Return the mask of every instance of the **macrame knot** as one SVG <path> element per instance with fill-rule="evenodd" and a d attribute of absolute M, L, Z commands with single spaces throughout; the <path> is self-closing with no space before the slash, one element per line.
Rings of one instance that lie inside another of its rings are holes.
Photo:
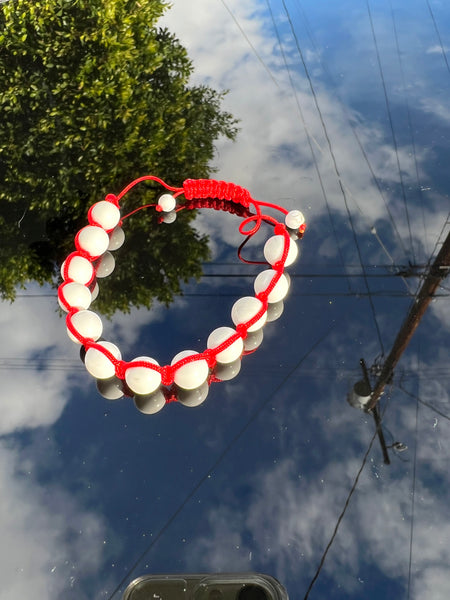
<path fill-rule="evenodd" d="M 217 362 L 216 358 L 216 354 L 210 349 L 206 349 L 203 353 L 203 357 L 206 361 L 210 369 L 213 369 Z"/>
<path fill-rule="evenodd" d="M 126 379 L 125 378 L 126 369 L 127 365 L 124 361 L 118 361 L 115 366 L 115 373 L 118 378 L 122 380 Z"/>
<path fill-rule="evenodd" d="M 247 328 L 245 324 L 241 323 L 241 324 L 236 325 L 235 330 L 236 328 L 236 331 L 242 339 L 246 339 L 248 332 Z"/>
<path fill-rule="evenodd" d="M 277 235 L 283 235 L 286 230 L 285 224 L 279 223 L 274 226 L 274 234 Z"/>
<path fill-rule="evenodd" d="M 174 370 L 172 366 L 170 365 L 166 365 L 162 367 L 161 372 L 161 381 L 162 385 L 166 385 L 167 386 L 173 383 Z"/>
<path fill-rule="evenodd" d="M 113 204 L 118 208 L 120 208 L 117 196 L 113 194 L 109 193 L 111 194 L 107 194 L 105 198 L 105 201 L 111 202 Z"/>

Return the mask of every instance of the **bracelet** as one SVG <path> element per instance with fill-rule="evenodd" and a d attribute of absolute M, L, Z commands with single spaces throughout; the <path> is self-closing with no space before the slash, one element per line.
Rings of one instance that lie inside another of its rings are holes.
<path fill-rule="evenodd" d="M 87 371 L 96 379 L 99 391 L 107 398 L 116 399 L 124 395 L 133 397 L 136 405 L 141 411 L 149 414 L 159 411 L 168 401 L 179 399 L 184 405 L 193 406 L 202 402 L 209 384 L 221 379 L 210 372 L 215 368 L 223 369 L 239 360 L 244 353 L 244 341 L 249 335 L 260 330 L 266 324 L 268 307 L 282 301 L 288 293 L 289 279 L 284 270 L 296 260 L 298 254 L 297 239 L 302 238 L 306 227 L 303 214 L 297 210 L 288 211 L 278 205 L 253 199 L 247 190 L 232 183 L 213 180 L 185 180 L 182 187 L 172 187 L 157 177 L 149 175 L 134 180 L 117 195 L 108 194 L 105 199 L 94 204 L 88 211 L 88 224 L 75 235 L 75 249 L 61 265 L 62 284 L 58 287 L 58 303 L 67 314 L 66 325 L 69 338 L 81 347 L 81 354 Z M 122 227 L 123 221 L 138 211 L 152 206 L 160 214 L 159 222 L 172 223 L 178 211 L 199 208 L 211 208 L 235 213 L 244 218 L 239 227 L 239 232 L 247 237 L 238 250 L 239 259 L 248 264 L 268 264 L 269 268 L 259 273 L 254 282 L 255 295 L 241 298 L 234 303 L 230 314 L 235 328 L 227 326 L 217 328 L 210 334 L 204 351 L 185 350 L 177 354 L 169 365 L 161 366 L 152 357 L 140 356 L 128 362 L 123 360 L 119 348 L 114 344 L 102 339 L 103 325 L 99 316 L 88 308 L 98 295 L 98 280 L 111 274 L 114 269 L 115 262 L 112 252 L 123 245 L 125 237 Z M 171 192 L 162 194 L 156 204 L 143 205 L 121 218 L 120 201 L 135 185 L 148 180 L 156 182 Z M 241 255 L 242 248 L 259 229 L 263 222 L 273 226 L 273 235 L 266 241 L 263 252 L 266 262 L 244 260 Z M 284 214 L 284 224 L 261 211 L 265 208 L 273 209 Z M 177 199 L 183 195 L 186 200 L 182 203 Z"/>

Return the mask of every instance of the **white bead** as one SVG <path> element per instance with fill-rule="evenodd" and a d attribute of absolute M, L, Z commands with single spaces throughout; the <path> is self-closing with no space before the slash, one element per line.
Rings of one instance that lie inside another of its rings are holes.
<path fill-rule="evenodd" d="M 285 217 L 285 223 L 288 228 L 293 229 L 297 229 L 305 223 L 305 218 L 302 212 L 298 210 L 291 210 Z"/>
<path fill-rule="evenodd" d="M 175 384 L 184 389 L 191 390 L 201 386 L 208 376 L 209 372 L 209 368 L 206 360 L 202 359 L 183 365 L 175 371 L 174 380 Z M 173 365 L 177 362 L 185 357 L 198 354 L 198 352 L 191 350 L 186 350 L 177 354 L 172 360 L 171 365 Z"/>
<path fill-rule="evenodd" d="M 110 233 L 109 237 L 109 241 L 108 250 L 113 251 L 119 249 L 123 244 L 125 239 L 125 235 L 123 230 L 119 225 Z"/>
<path fill-rule="evenodd" d="M 261 344 L 263 340 L 263 330 L 259 329 L 258 331 L 252 332 L 248 334 L 244 341 L 244 350 L 247 352 L 251 352 L 257 349 Z"/>
<path fill-rule="evenodd" d="M 281 260 L 283 254 L 285 239 L 284 235 L 275 235 L 268 239 L 264 247 L 264 255 L 268 263 L 272 265 Z M 295 242 L 291 239 L 289 239 L 289 249 L 285 264 L 286 267 L 292 264 L 296 260 L 298 253 L 298 248 Z"/>
<path fill-rule="evenodd" d="M 107 201 L 100 201 L 93 205 L 90 211 L 91 216 L 93 220 L 106 230 L 112 230 L 118 223 L 120 219 L 120 211 L 117 206 Z"/>
<path fill-rule="evenodd" d="M 160 411 L 165 405 L 166 401 L 163 393 L 161 390 L 157 390 L 157 391 L 151 394 L 143 395 L 134 395 L 134 402 L 137 409 L 141 412 L 145 414 L 154 414 Z"/>
<path fill-rule="evenodd" d="M 95 284 L 93 288 L 92 289 L 91 294 L 92 298 L 91 302 L 94 302 L 98 296 L 99 292 L 99 286 L 97 282 L 95 282 Z"/>
<path fill-rule="evenodd" d="M 71 320 L 73 326 L 80 335 L 85 338 L 92 339 L 95 341 L 99 339 L 103 330 L 103 326 L 100 317 L 94 312 L 86 310 L 82 310 L 72 315 Z M 80 345 L 80 343 L 67 328 L 68 335 L 71 340 Z"/>
<path fill-rule="evenodd" d="M 157 390 L 161 383 L 161 374 L 157 371 L 147 367 L 141 366 L 135 367 L 128 367 L 125 372 L 125 381 L 129 387 L 134 393 L 144 395 L 151 394 Z M 134 359 L 130 362 L 143 361 L 159 366 L 157 361 L 152 358 L 144 356 L 141 356 Z"/>
<path fill-rule="evenodd" d="M 123 381 L 114 376 L 112 378 L 106 379 L 98 379 L 96 384 L 99 392 L 103 397 L 109 400 L 116 400 L 121 398 L 124 396 L 123 389 Z"/>
<path fill-rule="evenodd" d="M 84 362 L 87 370 L 93 377 L 100 380 L 112 378 L 115 374 L 115 366 L 106 355 L 96 348 L 88 348 L 86 353 Z M 121 354 L 119 348 L 113 343 L 105 341 L 101 341 L 97 343 L 103 347 L 113 355 L 116 359 L 121 360 Z"/>
<path fill-rule="evenodd" d="M 231 315 L 232 320 L 235 325 L 246 323 L 260 311 L 263 305 L 259 299 L 250 296 L 248 297 L 244 297 L 235 302 L 232 308 Z M 256 331 L 261 328 L 265 324 L 267 316 L 267 312 L 264 312 L 262 316 L 258 321 L 248 328 L 248 332 Z"/>
<path fill-rule="evenodd" d="M 158 198 L 158 204 L 164 212 L 169 212 L 173 210 L 176 206 L 176 199 L 170 194 L 164 194 Z"/>
<path fill-rule="evenodd" d="M 101 256 L 107 249 L 110 241 L 108 235 L 105 230 L 97 226 L 88 225 L 80 230 L 77 237 L 79 247 L 83 250 L 87 252 L 93 257 Z"/>
<path fill-rule="evenodd" d="M 90 290 L 85 286 L 79 283 L 73 282 L 63 284 L 60 288 L 61 295 L 70 307 L 80 309 L 88 309 L 91 303 L 92 299 Z M 69 310 L 66 308 L 58 297 L 58 302 L 61 308 L 66 312 Z"/>
<path fill-rule="evenodd" d="M 284 304 L 283 300 L 280 300 L 280 301 L 276 303 L 272 303 L 268 305 L 267 315 L 267 322 L 272 322 L 276 320 L 283 314 L 284 308 Z"/>
<path fill-rule="evenodd" d="M 221 381 L 227 381 L 232 379 L 238 375 L 240 371 L 242 362 L 239 358 L 233 362 L 226 364 L 217 363 L 216 367 L 214 369 L 214 376 Z"/>
<path fill-rule="evenodd" d="M 97 278 L 103 278 L 109 276 L 113 271 L 115 267 L 115 260 L 112 254 L 108 251 L 103 254 L 103 255 L 96 264 L 95 270 Z"/>
<path fill-rule="evenodd" d="M 198 406 L 203 403 L 207 396 L 209 392 L 209 387 L 206 381 L 200 386 L 191 390 L 183 389 L 179 388 L 177 391 L 177 395 L 178 401 L 182 404 L 187 407 L 194 407 Z"/>
<path fill-rule="evenodd" d="M 224 364 L 233 362 L 240 357 L 243 351 L 243 342 L 242 338 L 240 338 L 234 342 L 226 349 L 218 353 L 216 356 L 217 361 Z M 207 340 L 207 349 L 214 349 L 237 332 L 232 327 L 221 327 L 214 330 L 209 336 Z"/>
<path fill-rule="evenodd" d="M 68 279 L 72 280 L 78 283 L 85 284 L 92 280 L 93 275 L 94 271 L 93 267 L 90 261 L 83 257 L 79 256 L 73 256 L 70 260 L 69 264 L 68 273 Z M 64 270 L 66 262 L 65 260 L 61 267 L 61 274 L 64 279 Z"/>
<path fill-rule="evenodd" d="M 177 217 L 177 213 L 174 211 L 170 211 L 172 212 L 166 213 L 162 216 L 162 220 L 165 224 L 169 224 L 174 223 Z"/>
<path fill-rule="evenodd" d="M 285 298 L 289 289 L 289 284 L 287 279 L 283 273 L 266 300 L 270 303 L 276 303 Z M 272 269 L 268 269 L 258 274 L 255 280 L 254 285 L 255 293 L 258 294 L 266 290 L 276 273 L 276 271 Z"/>

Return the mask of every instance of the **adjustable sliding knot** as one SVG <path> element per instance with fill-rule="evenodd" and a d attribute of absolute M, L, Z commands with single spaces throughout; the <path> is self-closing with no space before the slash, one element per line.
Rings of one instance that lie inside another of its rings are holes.
<path fill-rule="evenodd" d="M 252 200 L 250 194 L 246 189 L 232 183 L 207 179 L 197 179 L 199 180 L 188 179 L 183 182 L 184 197 L 188 200 L 195 198 L 216 198 L 224 200 L 229 200 L 240 204 L 248 208 Z"/>

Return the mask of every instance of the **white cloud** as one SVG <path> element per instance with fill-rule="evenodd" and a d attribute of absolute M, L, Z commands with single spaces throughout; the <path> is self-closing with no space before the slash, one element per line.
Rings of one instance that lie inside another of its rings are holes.
<path fill-rule="evenodd" d="M 88 600 L 79 586 L 79 580 L 94 575 L 101 565 L 104 548 L 103 542 L 105 535 L 102 519 L 92 512 L 85 509 L 67 492 L 56 484 L 42 486 L 36 481 L 32 473 L 34 458 L 31 453 L 19 449 L 4 442 L 0 442 L 0 529 L 2 533 L 0 540 L 0 577 L 1 581 L 0 600 L 7 600 L 30 597 L 54 600 L 65 596 L 75 586 L 79 600 Z"/>

